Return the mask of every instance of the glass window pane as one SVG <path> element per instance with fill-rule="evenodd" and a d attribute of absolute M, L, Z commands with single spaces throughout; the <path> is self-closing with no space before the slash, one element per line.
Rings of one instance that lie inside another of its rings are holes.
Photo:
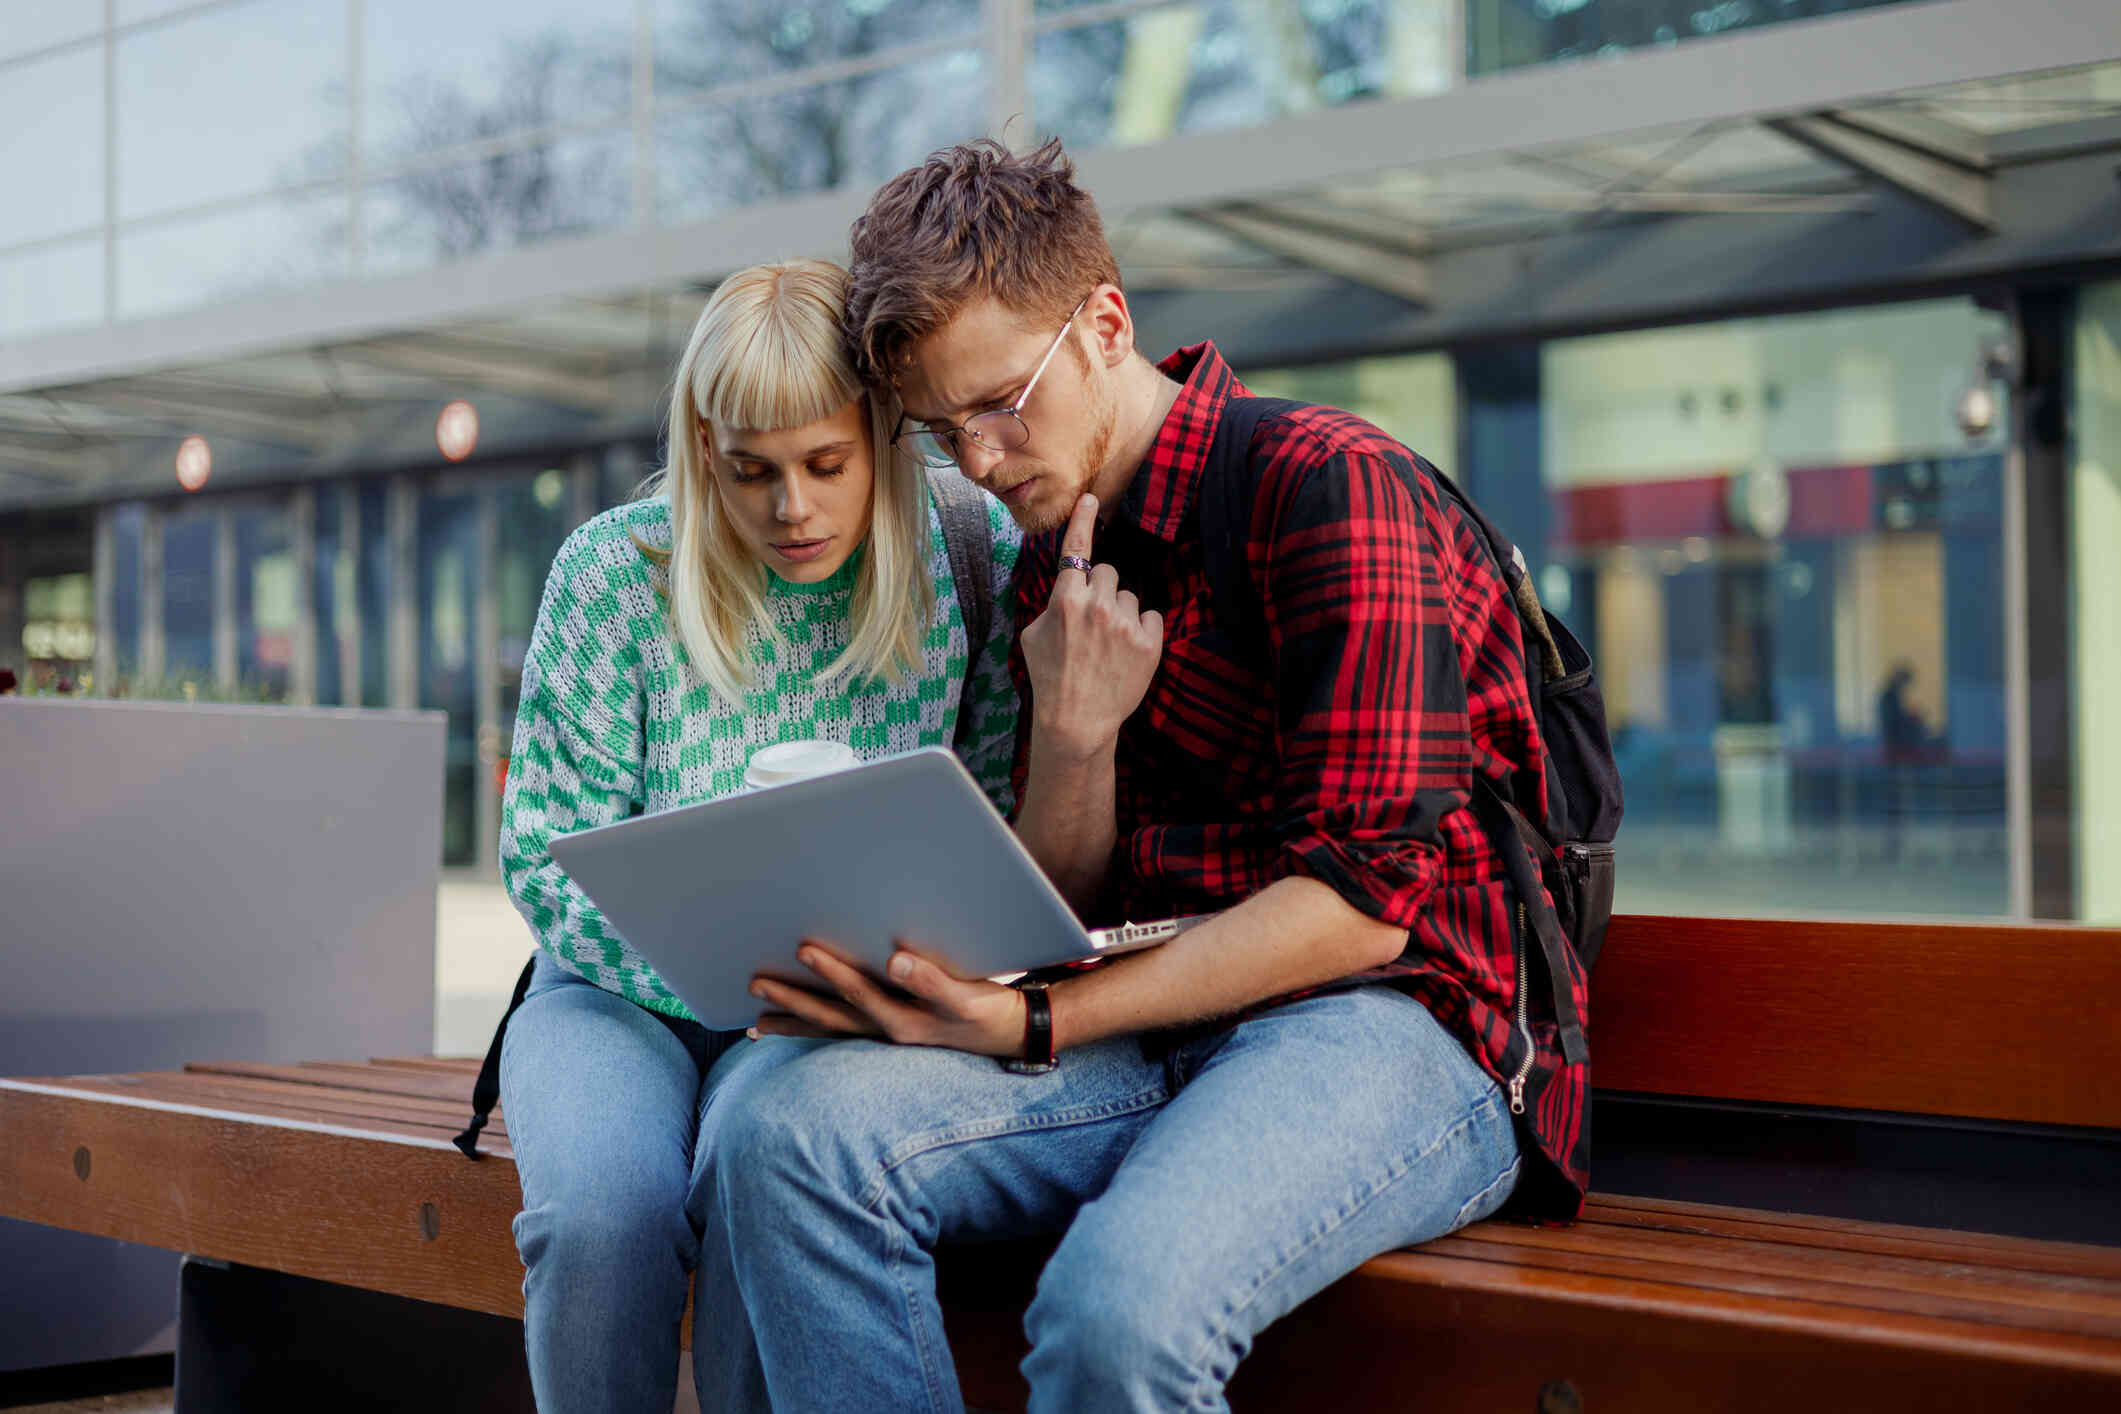
<path fill-rule="evenodd" d="M 0 340 L 100 321 L 104 307 L 104 242 L 97 236 L 0 257 Z"/>
<path fill-rule="evenodd" d="M 290 681 L 297 614 L 297 590 L 291 528 L 285 505 L 253 506 L 233 510 L 236 562 L 234 575 L 238 695 L 241 700 L 285 701 Z"/>
<path fill-rule="evenodd" d="M 27 579 L 22 588 L 23 618 L 21 648 L 29 669 L 28 680 L 77 683 L 92 670 L 95 647 L 95 620 L 92 575 L 77 572 Z"/>
<path fill-rule="evenodd" d="M 965 50 L 910 66 L 776 96 L 665 114 L 657 123 L 658 216 L 666 222 L 697 220 L 722 210 L 765 199 L 881 181 L 936 148 L 981 135 L 986 125 L 987 81 L 978 53 Z"/>
<path fill-rule="evenodd" d="M 1480 75 L 1553 60 L 1614 53 L 1645 46 L 1662 45 L 1762 25 L 1871 8 L 1898 0 L 1775 0 L 1774 4 L 1697 0 L 1466 0 L 1468 74 Z"/>
<path fill-rule="evenodd" d="M 2111 867 L 2121 844 L 2121 678 L 2121 564 L 2113 549 L 2121 540 L 2121 283 L 2089 287 L 2081 294 L 2072 363 L 2074 388 L 2071 507 L 2073 528 L 2074 688 L 2071 716 L 2074 732 L 2077 887 L 2079 919 L 2121 924 L 2121 872 Z"/>
<path fill-rule="evenodd" d="M 268 198 L 233 209 L 120 230 L 118 240 L 118 307 L 121 317 L 136 318 L 345 277 L 349 272 L 347 201 L 341 193 L 312 197 Z"/>
<path fill-rule="evenodd" d="M 364 139 L 371 169 L 388 169 L 404 157 L 551 126 L 623 115 L 631 104 L 632 6 L 592 6 L 565 0 L 483 0 L 437 5 L 427 0 L 366 0 L 365 15 Z"/>
<path fill-rule="evenodd" d="M 605 450 L 599 470 L 599 508 L 608 508 L 638 499 L 645 482 L 659 470 L 651 449 L 629 444 L 618 444 Z"/>
<path fill-rule="evenodd" d="M 1273 369 L 1242 373 L 1242 381 L 1257 396 L 1289 398 L 1341 408 L 1359 415 L 1449 472 L 1454 472 L 1457 440 L 1457 396 L 1450 356 L 1439 352 L 1363 359 L 1289 369 Z"/>
<path fill-rule="evenodd" d="M 0 69 L 0 160 L 0 187 L 10 198 L 0 202 L 0 247 L 101 226 L 104 213 L 104 66 L 101 46 L 89 46 Z"/>
<path fill-rule="evenodd" d="M 904 46 L 960 36 L 977 37 L 982 21 L 980 0 L 799 0 L 790 3 L 754 0 L 657 0 L 655 15 L 656 88 L 659 96 L 696 91 Z"/>
<path fill-rule="evenodd" d="M 0 58 L 37 51 L 100 34 L 103 21 L 102 6 L 77 0 L 66 3 L 55 3 L 51 0 L 0 0 Z M 0 75 L 0 91 L 12 82 L 11 76 Z"/>
<path fill-rule="evenodd" d="M 201 0 L 116 0 L 115 15 L 116 22 L 121 26 L 144 22 L 184 9 L 196 6 Z"/>
<path fill-rule="evenodd" d="M 119 689 L 137 675 L 139 663 L 139 640 L 142 617 L 142 589 L 141 585 L 145 508 L 137 502 L 116 506 L 109 511 L 112 527 L 112 549 L 110 599 L 114 666 L 121 683 L 99 686 L 99 690 Z"/>
<path fill-rule="evenodd" d="M 1444 0 L 1355 0 L 1323 6 L 1276 0 L 1255 4 L 1234 0 L 1201 0 L 1036 36 L 1029 78 L 1038 128 L 1078 148 L 1136 145 L 1178 134 L 1245 125 L 1362 98 L 1435 92 L 1450 82 L 1449 24 Z"/>
<path fill-rule="evenodd" d="M 391 552 L 387 523 L 388 487 L 383 481 L 362 482 L 357 493 L 361 548 L 353 592 L 358 598 L 360 627 L 360 696 L 357 705 L 376 707 L 389 706 L 388 643 L 391 585 Z"/>
<path fill-rule="evenodd" d="M 163 575 L 159 591 L 163 597 L 164 674 L 171 687 L 191 683 L 201 693 L 211 692 L 213 677 L 214 562 L 216 537 L 215 518 L 211 508 L 195 508 L 169 515 L 163 523 Z"/>
<path fill-rule="evenodd" d="M 345 9 L 302 0 L 263 0 L 193 15 L 125 34 L 118 39 L 118 201 L 121 220 L 343 176 L 348 160 Z"/>
<path fill-rule="evenodd" d="M 478 530 L 479 496 L 474 492 L 428 492 L 420 496 L 417 533 L 419 706 L 447 712 L 443 833 L 443 863 L 470 864 L 476 852 L 476 790 L 479 784 L 476 745 L 476 602 L 482 570 Z"/>
<path fill-rule="evenodd" d="M 513 740 L 522 669 L 548 573 L 562 542 L 573 528 L 568 472 L 553 466 L 530 474 L 511 475 L 499 488 L 496 581 L 496 613 L 498 633 L 499 713 L 495 727 L 504 757 Z"/>
<path fill-rule="evenodd" d="M 1523 544 L 1545 599 L 1593 647 L 1628 796 L 1618 907 L 1631 912 L 1774 913 L 1796 907 L 1842 913 L 1998 914 L 2008 910 L 2001 520 L 2004 451 L 1999 436 L 1969 443 L 1950 411 L 2001 321 L 1964 300 L 1935 302 L 1558 341 L 1542 348 L 1534 376 L 1540 417 L 1523 417 L 1524 400 L 1467 354 L 1469 445 L 1482 470 L 1475 492 Z M 1516 476 L 1488 468 L 1535 461 L 1546 493 L 1544 515 L 1526 515 Z"/>
<path fill-rule="evenodd" d="M 358 705 L 345 703 L 346 666 L 342 661 L 342 645 L 348 641 L 342 632 L 340 619 L 349 613 L 349 592 L 355 567 L 347 552 L 346 497 L 339 483 L 324 483 L 316 488 L 313 526 L 314 556 L 312 586 L 314 621 L 316 703 L 320 705 Z"/>
<path fill-rule="evenodd" d="M 395 273 L 532 244 L 551 237 L 582 234 L 626 225 L 631 219 L 628 136 L 618 134 L 535 145 L 469 163 L 411 173 L 391 181 L 364 198 L 365 273 Z"/>

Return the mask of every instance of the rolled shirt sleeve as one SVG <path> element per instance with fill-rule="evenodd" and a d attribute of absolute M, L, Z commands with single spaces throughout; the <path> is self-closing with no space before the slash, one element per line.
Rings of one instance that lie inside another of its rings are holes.
<path fill-rule="evenodd" d="M 1343 451 L 1328 457 L 1281 458 L 1260 489 L 1273 523 L 1268 538 L 1253 551 L 1268 640 L 1280 774 L 1279 853 L 1270 870 L 1311 876 L 1329 885 L 1360 912 L 1411 929 L 1444 870 L 1443 820 L 1467 801 L 1472 775 L 1465 682 L 1452 632 L 1450 595 L 1422 508 L 1387 455 Z"/>

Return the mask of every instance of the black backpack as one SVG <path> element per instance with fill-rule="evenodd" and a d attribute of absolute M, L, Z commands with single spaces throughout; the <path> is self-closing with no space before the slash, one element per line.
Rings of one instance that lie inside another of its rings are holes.
<path fill-rule="evenodd" d="M 1572 948 L 1586 973 L 1596 961 L 1611 914 L 1614 883 L 1613 841 L 1623 812 L 1622 790 L 1591 658 L 1565 626 L 1540 605 L 1522 555 L 1448 476 L 1410 450 L 1402 475 L 1425 476 L 1471 520 L 1516 606 L 1524 631 L 1525 673 L 1544 757 L 1545 801 L 1513 799 L 1513 789 L 1478 777 L 1470 803 L 1495 845 L 1545 959 L 1564 1058 L 1574 1064 L 1587 1058 L 1587 1045 L 1574 1001 L 1565 949 Z M 1264 657 L 1264 616 L 1246 569 L 1246 544 L 1260 477 L 1250 452 L 1259 421 L 1309 406 L 1283 399 L 1233 398 L 1226 404 L 1208 454 L 1196 506 L 1206 574 L 1216 621 L 1255 662 Z M 1555 907 L 1548 908 L 1538 886 L 1543 881 Z"/>

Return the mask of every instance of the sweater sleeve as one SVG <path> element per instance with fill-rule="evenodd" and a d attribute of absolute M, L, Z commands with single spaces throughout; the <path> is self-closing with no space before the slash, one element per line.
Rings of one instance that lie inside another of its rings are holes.
<path fill-rule="evenodd" d="M 1009 662 L 1015 635 L 1013 582 L 1022 542 L 1022 532 L 998 500 L 986 499 L 992 547 L 991 621 L 985 644 L 968 646 L 978 657 L 960 710 L 970 715 L 962 753 L 966 767 L 1004 817 L 1014 814 L 1015 793 L 1011 777 L 1015 754 L 1019 701 Z"/>
<path fill-rule="evenodd" d="M 550 856 L 554 836 L 619 821 L 642 810 L 645 754 L 643 664 L 631 627 L 643 612 L 659 612 L 629 539 L 589 539 L 579 532 L 561 550 L 548 579 L 525 662 L 501 819 L 500 864 L 507 891 L 543 949 L 559 964 L 604 988 L 657 1011 L 682 1016 L 689 1014 L 647 963 L 610 928 L 600 910 Z"/>

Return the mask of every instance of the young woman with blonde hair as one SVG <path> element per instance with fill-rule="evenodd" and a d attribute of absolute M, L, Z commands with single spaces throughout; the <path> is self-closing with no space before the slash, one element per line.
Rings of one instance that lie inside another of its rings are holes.
<path fill-rule="evenodd" d="M 824 261 L 757 266 L 727 279 L 706 303 L 674 377 L 666 467 L 640 499 L 597 516 L 570 536 L 552 566 L 525 666 L 501 831 L 502 874 L 540 946 L 496 1043 L 501 1099 L 525 1201 L 513 1228 L 525 1269 L 526 1342 L 538 1406 L 545 1411 L 670 1409 L 678 1372 L 679 1326 L 700 1237 L 686 1211 L 702 1118 L 718 1083 L 758 1048 L 735 1033 L 706 1032 L 549 856 L 552 836 L 734 792 L 759 747 L 819 736 L 843 742 L 864 759 L 950 742 L 1005 812 L 1017 706 L 1007 670 L 1009 585 L 1020 534 L 995 502 L 944 475 L 934 482 L 890 440 L 896 412 L 864 392 L 841 348 L 846 272 Z M 986 568 L 969 574 L 955 549 L 973 535 L 984 541 Z"/>

